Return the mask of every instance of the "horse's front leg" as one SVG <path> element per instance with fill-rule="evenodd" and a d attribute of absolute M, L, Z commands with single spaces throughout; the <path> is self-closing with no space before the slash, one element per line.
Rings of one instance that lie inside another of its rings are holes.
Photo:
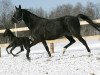
<path fill-rule="evenodd" d="M 49 57 L 51 57 L 51 53 L 50 52 L 47 44 L 46 41 L 42 41 L 43 44 L 45 48 L 48 53 Z"/>
<path fill-rule="evenodd" d="M 40 42 L 38 40 L 34 40 L 31 44 L 27 45 L 29 44 L 24 45 L 24 46 L 27 51 L 26 56 L 28 60 L 31 60 L 30 56 L 29 58 L 30 48 Z"/>

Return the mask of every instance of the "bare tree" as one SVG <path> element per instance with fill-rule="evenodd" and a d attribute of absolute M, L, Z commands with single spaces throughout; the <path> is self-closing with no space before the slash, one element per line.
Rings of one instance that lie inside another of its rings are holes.
<path fill-rule="evenodd" d="M 75 16 L 79 14 L 85 13 L 84 12 L 84 8 L 82 4 L 81 3 L 77 3 L 73 8 L 72 11 L 72 15 Z"/>
<path fill-rule="evenodd" d="M 96 19 L 100 18 L 100 5 L 97 4 L 94 6 L 95 16 L 94 18 Z"/>
<path fill-rule="evenodd" d="M 85 10 L 85 14 L 87 15 L 92 19 L 94 19 L 95 15 L 94 4 L 92 2 L 88 2 Z"/>
<path fill-rule="evenodd" d="M 10 20 L 12 8 L 11 0 L 1 0 L 0 3 L 0 9 L 1 13 L 0 11 L 1 18 L 0 18 L 1 20 L 0 25 L 2 22 L 2 25 L 7 25 L 8 21 L 9 20 Z"/>
<path fill-rule="evenodd" d="M 41 17 L 47 18 L 48 16 L 47 12 L 40 7 L 41 8 L 34 8 L 36 9 L 31 8 L 28 10 L 35 14 Z"/>
<path fill-rule="evenodd" d="M 68 5 L 63 5 L 59 6 L 55 9 L 53 9 L 49 15 L 49 18 L 55 18 L 67 15 L 71 15 L 72 10 L 73 6 L 70 4 L 66 4 Z"/>

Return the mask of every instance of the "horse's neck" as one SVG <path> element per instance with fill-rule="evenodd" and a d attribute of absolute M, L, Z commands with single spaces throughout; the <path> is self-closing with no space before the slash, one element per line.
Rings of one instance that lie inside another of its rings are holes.
<path fill-rule="evenodd" d="M 35 28 L 36 24 L 38 23 L 41 18 L 37 17 L 38 16 L 34 16 L 31 14 L 27 14 L 27 16 L 23 16 L 23 19 L 25 23 L 30 30 Z M 25 13 L 25 15 L 26 15 L 26 14 Z M 33 17 L 32 18 L 32 16 L 33 16 Z"/>
<path fill-rule="evenodd" d="M 14 35 L 10 35 L 9 38 L 12 42 L 16 36 Z"/>

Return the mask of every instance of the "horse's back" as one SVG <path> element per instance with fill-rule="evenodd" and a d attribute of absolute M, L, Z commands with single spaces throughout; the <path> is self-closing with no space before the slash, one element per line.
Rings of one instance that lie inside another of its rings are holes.
<path fill-rule="evenodd" d="M 39 34 L 44 36 L 43 37 L 47 40 L 51 40 L 56 39 L 65 35 L 71 35 L 68 29 L 66 30 L 65 31 L 64 25 L 64 21 L 61 21 L 57 19 L 52 19 L 44 21 L 42 20 L 43 21 L 39 24 L 40 28 L 39 26 L 38 29 L 39 30 L 35 31 L 39 33 L 37 34 L 41 33 Z M 40 25 L 40 24 L 41 24 L 42 25 Z M 40 32 L 38 32 L 38 31 L 39 31 Z"/>

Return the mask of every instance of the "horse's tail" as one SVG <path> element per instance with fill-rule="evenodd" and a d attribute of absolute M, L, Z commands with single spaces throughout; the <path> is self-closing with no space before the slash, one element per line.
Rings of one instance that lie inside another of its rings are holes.
<path fill-rule="evenodd" d="M 100 30 L 97 26 L 97 24 L 92 21 L 88 16 L 82 14 L 78 14 L 77 17 L 79 17 L 86 21 L 92 26 L 100 32 Z"/>

